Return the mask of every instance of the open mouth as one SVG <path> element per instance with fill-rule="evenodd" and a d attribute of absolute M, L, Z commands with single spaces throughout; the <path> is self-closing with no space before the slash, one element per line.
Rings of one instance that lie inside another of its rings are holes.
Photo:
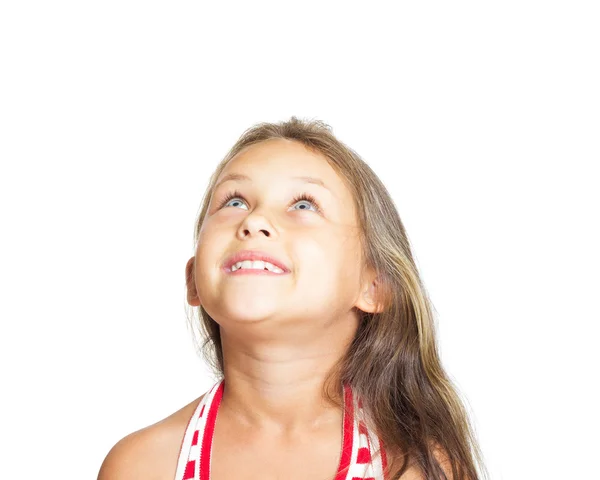
<path fill-rule="evenodd" d="M 253 261 L 249 260 L 243 260 L 245 261 L 240 261 L 232 265 L 226 271 L 231 274 L 264 274 L 281 275 L 285 273 L 284 271 L 276 265 L 266 261 L 256 260 Z"/>

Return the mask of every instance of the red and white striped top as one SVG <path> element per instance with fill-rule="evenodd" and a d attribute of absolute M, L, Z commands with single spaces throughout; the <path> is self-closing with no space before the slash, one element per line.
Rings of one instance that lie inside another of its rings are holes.
<path fill-rule="evenodd" d="M 368 429 L 364 420 L 361 401 L 356 396 L 349 385 L 344 385 L 343 439 L 340 462 L 337 473 L 333 480 L 385 480 L 383 473 L 387 465 L 385 450 L 382 442 L 378 435 Z M 217 413 L 222 398 L 224 387 L 224 380 L 219 380 L 210 390 L 199 403 L 187 426 L 180 450 L 176 473 L 175 480 L 210 480 L 211 456 L 211 450 Z"/>

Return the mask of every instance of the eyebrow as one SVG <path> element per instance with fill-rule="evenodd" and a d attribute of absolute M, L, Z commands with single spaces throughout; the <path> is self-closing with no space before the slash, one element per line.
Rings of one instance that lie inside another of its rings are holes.
<path fill-rule="evenodd" d="M 238 181 L 251 181 L 250 177 L 246 175 L 237 173 L 229 173 L 222 178 L 215 186 L 214 189 L 215 189 L 223 183 L 227 181 L 233 180 Z M 296 180 L 301 180 L 307 183 L 315 184 L 320 186 L 332 192 L 325 184 L 321 179 L 313 177 L 307 176 L 295 176 L 289 178 Z"/>

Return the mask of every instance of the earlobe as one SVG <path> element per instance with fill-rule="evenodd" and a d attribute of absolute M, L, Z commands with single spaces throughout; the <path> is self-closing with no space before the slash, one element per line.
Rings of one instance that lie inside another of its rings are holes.
<path fill-rule="evenodd" d="M 187 291 L 187 302 L 192 306 L 200 306 L 200 301 L 197 292 L 195 282 L 194 265 L 195 267 L 195 257 L 191 257 L 188 261 L 186 265 L 185 271 L 185 275 Z"/>

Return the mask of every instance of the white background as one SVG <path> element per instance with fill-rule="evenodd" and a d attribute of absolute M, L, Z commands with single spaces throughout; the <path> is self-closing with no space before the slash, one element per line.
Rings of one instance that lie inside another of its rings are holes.
<path fill-rule="evenodd" d="M 211 172 L 242 132 L 256 122 L 286 120 L 292 115 L 323 120 L 370 164 L 393 194 L 438 316 L 440 348 L 444 365 L 468 403 L 492 479 L 598 478 L 598 325 L 599 214 L 600 40 L 597 2 L 564 1 L 428 2 L 207 2 L 75 1 L 33 2 L 13 0 L 0 6 L 0 229 L 0 350 L 2 370 L 0 478 L 94 479 L 107 452 L 123 436 L 158 421 L 204 393 L 213 381 L 195 351 L 185 318 L 184 266 L 193 251 L 193 223 Z"/>

